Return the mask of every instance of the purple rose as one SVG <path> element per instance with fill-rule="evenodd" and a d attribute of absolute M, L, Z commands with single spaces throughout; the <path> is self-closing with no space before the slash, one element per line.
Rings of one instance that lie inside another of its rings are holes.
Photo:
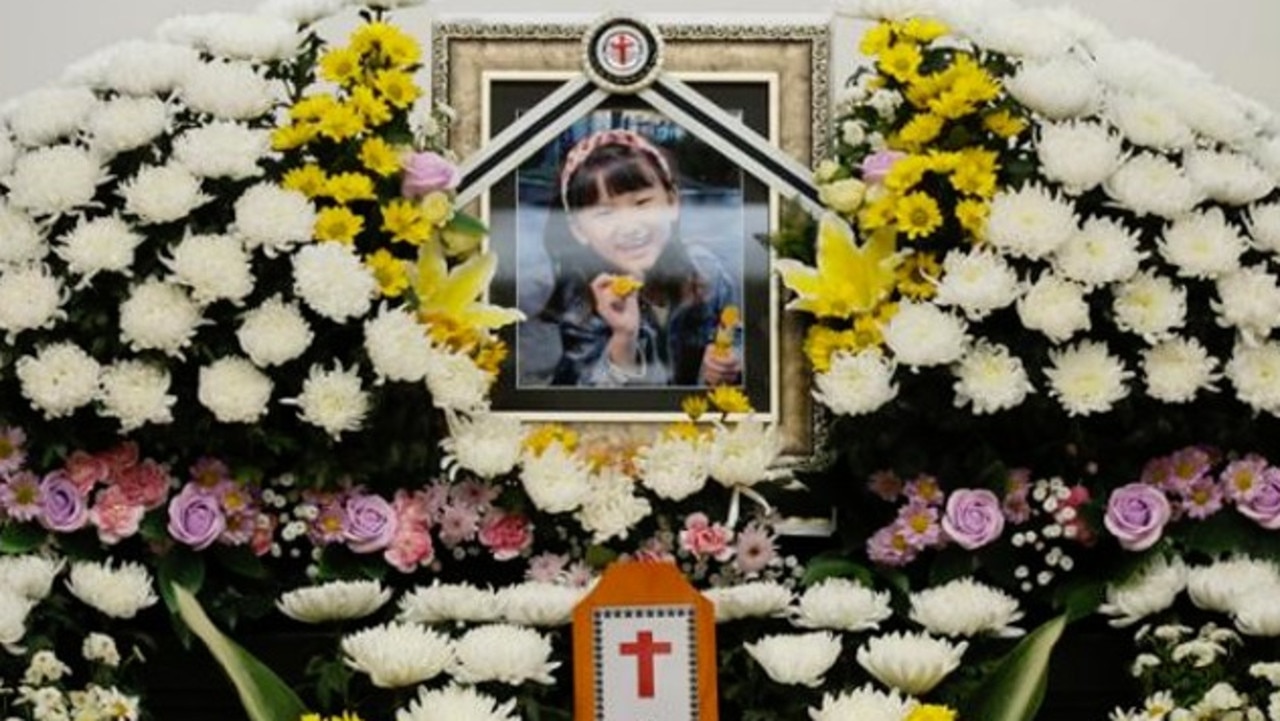
<path fill-rule="evenodd" d="M 1280 529 L 1280 469 L 1269 467 L 1255 479 L 1253 488 L 1236 504 L 1240 513 L 1253 520 L 1266 529 L 1271 530 Z"/>
<path fill-rule="evenodd" d="M 1149 548 L 1161 538 L 1164 527 L 1171 517 L 1171 506 L 1163 491 L 1144 483 L 1132 483 L 1114 490 L 1110 496 L 1104 522 L 1107 529 L 1116 537 L 1123 548 L 1133 551 L 1141 551 Z"/>
<path fill-rule="evenodd" d="M 197 550 L 203 550 L 216 541 L 226 528 L 226 519 L 217 495 L 207 491 L 194 484 L 188 483 L 170 503 L 168 510 L 169 517 L 168 532 L 176 540 Z"/>
<path fill-rule="evenodd" d="M 392 504 L 377 495 L 358 495 L 348 499 L 344 507 L 343 526 L 343 535 L 352 551 L 359 553 L 372 553 L 386 548 L 394 538 L 398 525 L 396 514 Z"/>
<path fill-rule="evenodd" d="M 451 189 L 456 187 L 460 179 L 457 167 L 451 162 L 436 153 L 427 152 L 408 154 L 402 162 L 404 174 L 402 182 L 402 194 L 407 197 L 419 197 L 435 191 Z"/>
<path fill-rule="evenodd" d="M 974 550 L 991 542 L 1000 536 L 1004 527 L 1005 520 L 1000 500 L 992 491 L 984 489 L 961 489 L 950 493 L 941 526 L 949 538 L 966 550 Z"/>
<path fill-rule="evenodd" d="M 73 532 L 85 526 L 89 518 L 87 499 L 67 474 L 61 471 L 52 472 L 42 480 L 39 487 L 40 507 L 40 521 L 47 529 L 57 532 Z"/>
<path fill-rule="evenodd" d="M 862 178 L 866 183 L 883 183 L 894 165 L 900 160 L 908 156 L 904 153 L 895 151 L 880 151 L 869 155 L 864 158 L 861 168 Z"/>

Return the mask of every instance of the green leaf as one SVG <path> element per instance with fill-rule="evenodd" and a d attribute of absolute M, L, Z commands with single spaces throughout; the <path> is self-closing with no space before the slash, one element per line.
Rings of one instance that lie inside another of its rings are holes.
<path fill-rule="evenodd" d="M 615 561 L 618 557 L 618 553 L 606 547 L 599 545 L 591 545 L 587 550 L 585 557 L 585 561 L 591 568 L 602 569 Z"/>
<path fill-rule="evenodd" d="M 471 215 L 464 212 L 456 212 L 449 223 L 449 228 L 453 231 L 469 235 L 483 236 L 488 234 L 488 230 L 484 223 L 479 219 Z"/>
<path fill-rule="evenodd" d="M 34 524 L 15 524 L 3 526 L 0 530 L 0 554 L 23 554 L 31 552 L 44 543 L 48 536 L 45 530 Z"/>
<path fill-rule="evenodd" d="M 874 585 L 872 573 L 865 567 L 846 558 L 838 556 L 819 556 L 811 560 L 807 565 L 801 585 L 808 586 L 813 585 L 829 578 L 853 578 L 866 587 L 870 587 Z"/>
<path fill-rule="evenodd" d="M 1045 623 L 1026 637 L 1000 662 L 992 673 L 970 698 L 960 717 L 985 721 L 1033 721 L 1043 699 L 1047 685 L 1049 665 L 1053 651 L 1066 626 L 1067 616 L 1061 615 Z"/>
<path fill-rule="evenodd" d="M 259 557 L 255 555 L 246 547 L 234 547 L 218 545 L 214 551 L 214 556 L 219 563 L 229 570 L 241 576 L 251 579 L 260 580 L 268 578 L 270 574 L 269 570 Z"/>
<path fill-rule="evenodd" d="M 221 666 L 235 687 L 249 721 L 295 721 L 306 712 L 306 707 L 290 687 L 264 664 L 217 629 L 192 593 L 179 584 L 172 584 L 168 592 L 174 599 L 180 616 L 191 630 L 205 645 Z"/>

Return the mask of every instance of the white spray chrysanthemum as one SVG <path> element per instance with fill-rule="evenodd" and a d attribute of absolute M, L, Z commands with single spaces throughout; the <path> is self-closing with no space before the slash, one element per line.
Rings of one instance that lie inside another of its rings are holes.
<path fill-rule="evenodd" d="M 422 689 L 417 699 L 396 713 L 396 721 L 436 721 L 446 719 L 450 721 L 520 721 L 516 709 L 517 700 L 512 699 L 503 703 L 469 686 L 453 686 L 432 690 Z"/>
<path fill-rule="evenodd" d="M 513 470 L 520 459 L 525 435 L 522 422 L 514 417 L 487 413 L 465 416 L 451 412 L 446 415 L 449 428 L 449 437 L 441 442 L 441 447 L 450 457 L 448 465 L 465 469 L 483 478 L 492 479 L 506 474 Z"/>
<path fill-rule="evenodd" d="M 785 615 L 793 599 L 792 591 L 776 581 L 757 581 L 708 589 L 702 594 L 714 604 L 717 623 L 750 618 L 764 618 L 779 617 Z"/>
<path fill-rule="evenodd" d="M 301 192 L 285 189 L 272 183 L 262 183 L 254 186 L 245 191 L 235 203 L 235 221 L 232 232 L 244 242 L 247 249 L 254 250 L 260 248 L 268 258 L 291 251 L 296 245 L 310 241 L 314 233 L 314 227 L 317 214 L 313 203 Z"/>
<path fill-rule="evenodd" d="M 1125 627 L 1170 607 L 1185 588 L 1187 581 L 1187 568 L 1179 557 L 1168 559 L 1158 556 L 1124 582 L 1107 584 L 1105 603 L 1099 607 L 1099 613 L 1112 617 L 1110 624 L 1116 627 Z"/>
<path fill-rule="evenodd" d="M 910 601 L 911 607 L 910 618 L 932 633 L 945 636 L 961 636 L 970 637 L 983 634 L 991 634 L 1006 637 L 1022 635 L 1024 631 L 1012 625 L 1024 617 L 1017 600 L 1000 590 L 967 577 L 911 594 Z"/>
<path fill-rule="evenodd" d="M 9 191 L 7 200 L 12 206 L 26 211 L 33 216 L 50 216 L 69 212 L 90 203 L 96 194 L 98 185 L 106 179 L 105 171 L 97 158 L 87 151 L 68 145 L 39 148 L 16 158 L 12 173 L 5 183 Z"/>
<path fill-rule="evenodd" d="M 51 592 L 53 582 L 63 569 L 66 561 L 41 555 L 27 554 L 25 555 L 11 555 L 0 557 L 0 588 L 35 602 L 43 601 Z"/>
<path fill-rule="evenodd" d="M 1041 332 L 1054 343 L 1063 343 L 1079 332 L 1090 330 L 1091 325 L 1090 310 L 1085 297 L 1085 289 L 1079 285 L 1046 272 L 1017 303 L 1018 316 L 1024 327 Z"/>
<path fill-rule="evenodd" d="M 1142 272 L 1121 285 L 1115 291 L 1112 308 L 1113 312 L 1112 320 L 1119 329 L 1139 336 L 1151 343 L 1166 337 L 1185 322 L 1187 310 L 1186 289 L 1176 284 L 1170 279 L 1151 272 Z"/>
<path fill-rule="evenodd" d="M 342 244 L 326 242 L 303 247 L 293 257 L 294 292 L 313 310 L 325 317 L 338 322 L 366 315 L 377 292 L 377 281 L 355 252 Z"/>
<path fill-rule="evenodd" d="M 1255 162 L 1246 155 L 1235 153 L 1198 150 L 1187 154 L 1184 161 L 1189 177 L 1209 199 L 1229 205 L 1238 206 L 1254 202 L 1268 195 L 1276 186 L 1276 182 Z"/>
<path fill-rule="evenodd" d="M 540 454 L 527 454 L 521 464 L 520 479 L 523 488 L 536 508 L 547 513 L 557 514 L 570 512 L 579 509 L 590 495 L 592 479 L 589 469 L 584 461 L 558 443 L 549 446 Z"/>
<path fill-rule="evenodd" d="M 1148 396 L 1167 403 L 1186 403 L 1194 400 L 1199 392 L 1216 390 L 1215 384 L 1219 376 L 1218 363 L 1196 339 L 1172 338 L 1145 350 L 1142 354 L 1142 368 Z"/>
<path fill-rule="evenodd" d="M 1050 352 L 1050 366 L 1044 370 L 1051 393 L 1071 416 L 1105 413 L 1129 393 L 1127 382 L 1133 375 L 1118 357 L 1111 355 L 1104 344 L 1095 342 L 1084 342 L 1069 348 Z"/>
<path fill-rule="evenodd" d="M 249 255 L 237 238 L 227 235 L 188 235 L 172 249 L 172 257 L 162 260 L 172 272 L 174 281 L 191 289 L 192 297 L 197 303 L 205 305 L 224 300 L 239 304 L 253 291 L 254 277 Z"/>
<path fill-rule="evenodd" d="M 159 224 L 170 223 L 185 218 L 195 209 L 211 201 L 212 197 L 203 193 L 200 179 L 181 166 L 171 164 L 162 166 L 147 166 L 139 170 L 135 176 L 121 185 L 118 191 L 124 202 L 124 211 L 137 218 L 143 224 Z"/>
<path fill-rule="evenodd" d="M 1280 322 L 1280 288 L 1274 275 L 1264 266 L 1250 266 L 1219 277 L 1215 284 L 1219 300 L 1210 304 L 1217 315 L 1217 323 L 1224 327 L 1234 327 L 1249 338 L 1257 339 L 1266 338 Z"/>
<path fill-rule="evenodd" d="M 200 369 L 197 395 L 201 404 L 212 412 L 218 421 L 224 423 L 254 423 L 267 413 L 273 387 L 272 381 L 249 361 L 238 357 L 227 357 L 219 359 Z"/>
<path fill-rule="evenodd" d="M 0 267 L 0 331 L 4 331 L 9 342 L 13 342 L 19 334 L 26 331 L 50 328 L 67 317 L 62 307 L 66 297 L 60 280 L 51 273 L 48 267 L 42 264 L 4 268 Z"/>
<path fill-rule="evenodd" d="M 1006 346 L 981 342 L 967 352 L 954 368 L 955 380 L 954 389 L 956 394 L 955 403 L 957 407 L 971 406 L 973 414 L 982 415 L 1016 407 L 1022 403 L 1035 389 L 1021 360 L 1012 354 Z"/>
<path fill-rule="evenodd" d="M 179 93 L 182 100 L 192 110 L 226 120 L 251 120 L 267 114 L 277 103 L 280 93 L 278 85 L 261 76 L 253 66 L 244 62 L 226 62 L 214 61 L 195 65 L 185 73 Z"/>
<path fill-rule="evenodd" d="M 621 473 L 606 472 L 592 477 L 588 484 L 589 490 L 575 516 L 584 529 L 592 532 L 593 543 L 601 544 L 613 538 L 626 539 L 637 524 L 651 514 L 652 507 L 649 501 L 635 493 L 636 482 L 628 476 Z"/>
<path fill-rule="evenodd" d="M 968 341 L 966 322 L 932 304 L 908 301 L 900 304 L 897 311 L 882 330 L 885 344 L 893 353 L 896 362 L 912 367 L 928 367 L 953 362 L 961 356 Z"/>
<path fill-rule="evenodd" d="M 1194 143 L 1194 133 L 1180 118 L 1171 106 L 1150 95 L 1138 93 L 1119 92 L 1108 95 L 1106 103 L 1107 117 L 1132 144 L 1162 151 L 1180 150 Z"/>
<path fill-rule="evenodd" d="M 94 632 L 87 635 L 84 640 L 81 647 L 84 659 L 91 662 L 96 662 L 112 668 L 118 667 L 121 660 L 121 656 L 114 640 L 108 635 Z"/>
<path fill-rule="evenodd" d="M 295 24 L 286 19 L 261 14 L 205 13 L 207 14 L 181 16 L 170 19 L 161 24 L 157 31 L 159 39 L 176 44 L 189 46 L 208 53 L 216 57 L 261 62 L 289 60 L 298 52 L 301 37 Z"/>
<path fill-rule="evenodd" d="M 154 592 L 151 575 L 142 565 L 130 562 L 123 562 L 116 566 L 109 560 L 101 563 L 77 562 L 72 564 L 67 585 L 72 594 L 88 605 L 113 618 L 128 619 L 135 617 L 138 612 L 155 604 L 158 599 Z"/>
<path fill-rule="evenodd" d="M 949 252 L 943 262 L 941 279 L 937 285 L 934 301 L 937 305 L 958 307 L 971 322 L 981 320 L 994 311 L 1007 306 L 1017 299 L 1020 289 L 1017 273 L 1002 256 L 989 250 L 974 249 L 968 252 Z"/>
<path fill-rule="evenodd" d="M 495 592 L 488 588 L 482 589 L 468 583 L 445 584 L 436 579 L 431 586 L 419 587 L 401 597 L 397 618 L 401 621 L 422 624 L 461 623 L 468 622 L 478 623 L 499 620 L 502 609 Z"/>
<path fill-rule="evenodd" d="M 1191 214 L 1175 220 L 1165 231 L 1158 243 L 1161 255 L 1176 268 L 1179 276 L 1203 279 L 1212 279 L 1236 270 L 1239 266 L 1240 258 L 1247 249 L 1247 245 L 1238 228 L 1228 221 L 1220 209 L 1212 208 L 1206 211 Z"/>
<path fill-rule="evenodd" d="M 258 307 L 244 314 L 236 334 L 240 347 L 255 365 L 264 368 L 284 364 L 301 356 L 311 344 L 314 334 L 296 304 L 284 302 L 277 294 Z"/>
<path fill-rule="evenodd" d="M 472 629 L 455 641 L 455 663 L 450 673 L 457 682 L 472 684 L 495 682 L 516 686 L 529 682 L 547 685 L 555 683 L 552 673 L 560 664 L 550 660 L 552 649 L 550 639 L 534 630 L 506 624 L 493 624 Z"/>
<path fill-rule="evenodd" d="M 118 419 L 124 434 L 148 424 L 167 424 L 173 421 L 172 408 L 177 398 L 170 394 L 171 378 L 167 370 L 142 361 L 127 360 L 118 362 L 103 369 L 101 374 L 100 415 Z"/>
<path fill-rule="evenodd" d="M 415 382 L 423 380 L 430 364 L 433 350 L 431 341 L 427 334 L 427 329 L 411 311 L 400 307 L 392 308 L 384 306 L 375 317 L 364 323 L 365 348 L 379 383 L 386 380 L 408 382 Z"/>
<path fill-rule="evenodd" d="M 426 382 L 434 407 L 468 413 L 487 410 L 489 406 L 489 393 L 494 377 L 482 368 L 466 353 L 452 351 L 448 348 L 432 346 L 427 358 Z"/>
<path fill-rule="evenodd" d="M 348 666 L 369 676 L 373 684 L 380 688 L 401 688 L 413 686 L 436 677 L 448 669 L 453 660 L 453 644 L 447 636 L 415 624 L 389 622 L 344 637 L 341 642 L 345 662 Z"/>
<path fill-rule="evenodd" d="M 1280 415 L 1280 343 L 1272 341 L 1255 346 L 1238 343 L 1226 367 L 1226 375 L 1236 390 L 1237 397 L 1257 411 Z"/>
<path fill-rule="evenodd" d="M 993 247 L 1010 255 L 1032 259 L 1046 258 L 1053 253 L 1076 233 L 1078 228 L 1074 207 L 1056 194 L 1039 185 L 1027 184 L 1018 189 L 1001 191 L 992 200 L 986 227 L 986 237 Z"/>
<path fill-rule="evenodd" d="M 1252 206 L 1248 214 L 1246 226 L 1253 245 L 1258 248 L 1280 256 L 1280 202 Z"/>
<path fill-rule="evenodd" d="M 203 320 L 200 308 L 182 288 L 156 279 L 151 279 L 133 287 L 128 298 L 120 305 L 120 327 L 122 337 L 134 351 L 159 350 L 171 356 L 181 356 L 183 349 L 191 343 L 199 326 Z"/>
<path fill-rule="evenodd" d="M 27 629 L 26 622 L 31 610 L 35 607 L 35 602 L 25 597 L 7 590 L 0 590 L 0 646 L 15 655 L 24 651 L 18 645 L 24 637 Z"/>
<path fill-rule="evenodd" d="M 224 178 L 234 180 L 242 180 L 262 175 L 263 169 L 258 163 L 271 151 L 270 136 L 268 130 L 251 128 L 241 123 L 220 121 L 187 130 L 174 141 L 173 160 L 198 176 L 208 178 Z"/>
<path fill-rule="evenodd" d="M 709 473 L 708 464 L 709 460 L 706 445 L 698 438 L 691 438 L 676 434 L 663 434 L 653 442 L 640 450 L 636 458 L 636 465 L 642 483 L 660 497 L 674 501 L 680 501 L 702 490 L 705 486 Z"/>
<path fill-rule="evenodd" d="M 69 342 L 62 342 L 41 347 L 34 356 L 24 356 L 16 362 L 16 371 L 22 394 L 48 419 L 65 417 L 91 402 L 97 396 L 101 367 L 91 356 L 78 346 Z"/>
<path fill-rule="evenodd" d="M 0 263 L 18 264 L 41 260 L 47 255 L 49 248 L 39 228 L 28 215 L 8 205 L 4 199 L 0 198 Z"/>
<path fill-rule="evenodd" d="M 1042 171 L 1046 178 L 1060 183 L 1069 194 L 1077 195 L 1093 189 L 1106 180 L 1118 166 L 1122 158 L 1122 140 L 1105 125 L 1095 122 L 1074 122 L 1041 125 L 1039 139 L 1036 148 Z"/>
<path fill-rule="evenodd" d="M 1094 217 L 1087 220 L 1080 230 L 1059 248 L 1053 259 L 1055 267 L 1062 277 L 1093 287 L 1127 280 L 1137 273 L 1146 254 L 1141 250 L 1138 236 L 1118 220 Z"/>
<path fill-rule="evenodd" d="M 110 156 L 140 148 L 149 144 L 168 130 L 171 121 L 167 106 L 155 97 L 136 98 L 119 97 L 98 107 L 89 118 L 86 125 L 91 147 L 97 152 Z"/>
<path fill-rule="evenodd" d="M 858 664 L 879 681 L 906 694 L 917 696 L 928 693 L 957 668 L 968 646 L 967 642 L 951 643 L 945 640 L 935 638 L 926 633 L 893 633 L 872 638 L 858 650 L 856 656 Z"/>
<path fill-rule="evenodd" d="M 802 594 L 794 610 L 793 623 L 799 627 L 854 632 L 878 629 L 881 623 L 893 615 L 888 592 L 877 592 L 850 579 L 829 578 L 811 587 Z"/>
<path fill-rule="evenodd" d="M 829 371 L 814 375 L 814 398 L 837 414 L 857 416 L 876 411 L 894 399 L 898 392 L 898 386 L 894 383 L 895 365 L 878 350 L 873 349 L 853 353 L 841 352 L 832 357 Z"/>
<path fill-rule="evenodd" d="M 1141 153 L 1125 161 L 1121 166 L 1103 185 L 1107 194 L 1122 206 L 1140 215 L 1153 215 L 1165 218 L 1176 218 L 1192 210 L 1204 198 L 1199 188 L 1187 178 L 1182 168 L 1164 157 L 1149 153 Z"/>
<path fill-rule="evenodd" d="M 1091 70 L 1080 61 L 1069 56 L 1042 61 L 1026 63 L 1012 76 L 1005 80 L 1006 89 L 1018 101 L 1052 120 L 1063 120 L 1086 116 L 1095 111 L 1101 99 L 1101 87 Z"/>
<path fill-rule="evenodd" d="M 145 238 L 116 214 L 78 223 L 75 228 L 60 238 L 55 252 L 66 263 L 70 273 L 82 276 L 80 287 L 87 285 L 97 273 L 119 273 L 130 277 L 136 249 Z"/>
<path fill-rule="evenodd" d="M 335 581 L 319 585 L 296 589 L 282 594 L 275 604 L 281 613 L 300 622 L 316 624 L 363 618 L 377 611 L 390 600 L 392 590 L 384 588 L 378 581 Z"/>
<path fill-rule="evenodd" d="M 828 632 L 817 632 L 805 634 L 772 635 L 744 645 L 744 649 L 756 660 L 773 681 L 786 685 L 798 685 L 814 688 L 821 686 L 825 675 L 834 665 L 843 650 L 840 637 Z"/>
<path fill-rule="evenodd" d="M 318 365 L 313 365 L 308 376 L 304 381 L 301 395 L 281 402 L 297 406 L 299 419 L 322 429 L 334 439 L 338 439 L 343 433 L 356 431 L 361 428 L 370 406 L 370 398 L 368 392 L 364 390 L 358 366 L 345 370 L 339 362 L 334 369 L 326 369 Z"/>
<path fill-rule="evenodd" d="M 6 118 L 9 127 L 18 143 L 30 147 L 52 144 L 75 135 L 81 130 L 86 120 L 98 104 L 97 98 L 90 90 L 80 87 L 49 87 L 31 91 L 12 100 Z"/>

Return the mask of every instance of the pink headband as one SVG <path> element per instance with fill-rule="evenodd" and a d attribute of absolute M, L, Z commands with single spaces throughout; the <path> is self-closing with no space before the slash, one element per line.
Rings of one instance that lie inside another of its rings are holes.
<path fill-rule="evenodd" d="M 599 132 L 586 137 L 577 143 L 566 155 L 560 178 L 560 188 L 562 201 L 568 211 L 568 188 L 570 180 L 590 155 L 600 147 L 615 145 L 629 147 L 647 154 L 655 159 L 667 180 L 674 181 L 671 169 L 664 155 L 647 139 L 634 131 L 618 129 Z"/>

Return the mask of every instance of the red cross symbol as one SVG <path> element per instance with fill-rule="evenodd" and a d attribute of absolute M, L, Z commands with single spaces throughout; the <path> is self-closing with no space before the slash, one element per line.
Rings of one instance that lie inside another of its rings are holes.
<path fill-rule="evenodd" d="M 627 33 L 617 33 L 609 42 L 609 48 L 611 52 L 616 58 L 617 65 L 621 67 L 626 67 L 630 62 L 629 54 L 632 48 L 637 45 L 636 40 Z"/>
<path fill-rule="evenodd" d="M 638 697 L 643 698 L 653 698 L 655 694 L 655 656 L 670 654 L 673 646 L 668 642 L 654 642 L 652 631 L 642 631 L 637 634 L 636 642 L 620 643 L 620 653 L 624 656 L 637 656 L 637 669 Z"/>

